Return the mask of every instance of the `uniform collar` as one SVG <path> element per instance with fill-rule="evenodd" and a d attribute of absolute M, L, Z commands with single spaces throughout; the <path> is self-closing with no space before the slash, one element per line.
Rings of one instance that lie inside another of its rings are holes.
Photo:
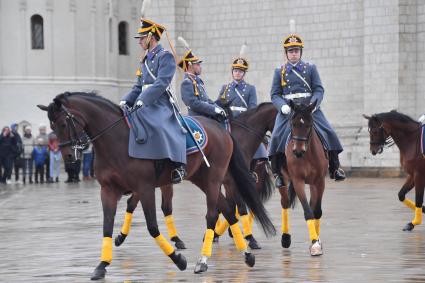
<path fill-rule="evenodd" d="M 147 57 L 148 60 L 152 60 L 155 56 L 157 54 L 164 49 L 163 48 L 161 45 L 162 44 L 158 44 L 155 48 L 148 52 Z"/>
<path fill-rule="evenodd" d="M 301 59 L 300 61 L 299 61 L 294 65 L 288 62 L 286 65 L 286 72 L 288 73 L 293 69 L 294 69 L 299 72 L 302 72 L 305 64 Z"/>
<path fill-rule="evenodd" d="M 233 80 L 232 85 L 233 86 L 243 88 L 246 84 L 247 83 L 243 80 L 242 80 L 238 82 L 235 80 Z"/>
<path fill-rule="evenodd" d="M 188 72 L 185 72 L 185 77 L 188 78 L 192 79 L 198 82 L 202 82 L 203 83 L 202 79 L 198 76 Z"/>

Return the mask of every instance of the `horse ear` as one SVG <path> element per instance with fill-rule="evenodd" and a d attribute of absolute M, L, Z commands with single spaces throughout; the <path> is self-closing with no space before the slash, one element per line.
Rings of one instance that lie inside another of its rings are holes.
<path fill-rule="evenodd" d="M 371 117 L 365 114 L 362 115 L 365 119 L 370 120 L 371 118 Z"/>
<path fill-rule="evenodd" d="M 43 105 L 37 105 L 37 107 L 43 111 L 48 111 L 48 107 Z"/>

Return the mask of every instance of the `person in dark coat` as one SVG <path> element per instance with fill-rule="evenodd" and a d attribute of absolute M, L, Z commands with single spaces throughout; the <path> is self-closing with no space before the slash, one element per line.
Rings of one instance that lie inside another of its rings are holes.
<path fill-rule="evenodd" d="M 22 139 L 19 133 L 18 132 L 18 124 L 14 123 L 10 126 L 11 130 L 11 131 L 16 138 L 17 143 L 15 149 L 15 153 L 16 153 L 13 161 L 13 165 L 15 174 L 15 182 L 18 183 L 19 181 L 19 172 L 20 170 L 24 171 L 24 165 L 23 154 L 24 152 Z M 25 172 L 22 172 L 24 177 Z"/>
<path fill-rule="evenodd" d="M 323 99 L 324 91 L 316 65 L 301 60 L 302 52 L 304 44 L 300 36 L 292 34 L 284 39 L 283 45 L 288 62 L 275 70 L 271 90 L 271 99 L 278 111 L 269 149 L 269 157 L 272 163 L 272 170 L 276 179 L 276 187 L 281 187 L 286 185 L 280 172 L 280 168 L 286 164 L 285 149 L 291 130 L 290 125 L 291 109 L 288 105 L 288 101 L 292 100 L 296 103 L 302 103 L 306 104 L 317 103 L 313 112 L 314 126 L 328 153 L 329 157 L 329 169 L 330 177 L 337 181 L 341 181 L 345 179 L 345 173 L 340 167 L 338 154 L 344 150 L 335 132 L 321 110 L 320 105 Z"/>
<path fill-rule="evenodd" d="M 11 132 L 10 128 L 6 126 L 2 130 L 0 137 L 0 183 L 6 184 L 7 178 L 11 175 L 13 164 L 13 160 L 16 155 L 17 140 L 13 133 Z"/>

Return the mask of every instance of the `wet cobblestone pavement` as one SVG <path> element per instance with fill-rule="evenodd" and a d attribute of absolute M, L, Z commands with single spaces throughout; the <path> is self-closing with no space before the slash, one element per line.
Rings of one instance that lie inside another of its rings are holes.
<path fill-rule="evenodd" d="M 201 191 L 189 183 L 184 183 L 175 187 L 174 198 L 174 218 L 180 236 L 188 248 L 182 251 L 188 261 L 188 269 L 182 272 L 162 253 L 148 233 L 142 211 L 139 206 L 134 214 L 132 230 L 125 243 L 119 248 L 114 247 L 112 263 L 107 269 L 106 279 L 100 282 L 313 282 L 425 282 L 425 227 L 419 225 L 411 232 L 403 232 L 402 227 L 413 218 L 413 212 L 398 201 L 397 193 L 402 184 L 403 179 L 366 179 L 354 178 L 341 183 L 328 181 L 324 196 L 321 233 L 324 255 L 320 257 L 311 257 L 308 250 L 309 244 L 307 229 L 300 204 L 290 214 L 292 246 L 284 251 L 280 244 L 280 231 L 276 237 L 267 239 L 254 225 L 254 234 L 263 249 L 252 251 L 256 256 L 256 265 L 251 269 L 245 265 L 241 254 L 237 252 L 227 233 L 214 246 L 207 273 L 198 276 L 192 272 L 199 256 L 206 224 L 204 216 L 206 212 L 205 198 Z M 79 184 L 11 185 L 0 187 L 0 282 L 90 282 L 90 276 L 100 257 L 102 236 L 102 215 L 99 186 L 96 182 L 87 182 Z M 276 191 L 266 206 L 279 232 L 281 220 L 280 194 Z M 120 231 L 126 203 L 124 198 L 120 201 L 115 223 L 114 236 Z M 161 233 L 167 234 L 160 207 L 160 190 L 157 194 L 157 212 Z M 414 199 L 414 195 L 410 193 L 409 198 Z"/>

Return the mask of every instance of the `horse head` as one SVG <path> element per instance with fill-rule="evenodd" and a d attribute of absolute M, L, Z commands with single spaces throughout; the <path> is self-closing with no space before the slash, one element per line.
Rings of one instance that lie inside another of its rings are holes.
<path fill-rule="evenodd" d="M 316 106 L 317 100 L 311 104 L 296 104 L 293 100 L 289 100 L 289 105 L 293 113 L 291 117 L 291 135 L 292 151 L 294 155 L 298 158 L 303 157 L 305 153 L 308 149 L 309 142 L 311 138 L 313 129 L 313 118 L 312 114 Z"/>
<path fill-rule="evenodd" d="M 372 155 L 381 154 L 383 151 L 384 146 L 391 143 L 390 139 L 390 135 L 388 131 L 388 130 L 385 129 L 383 120 L 380 119 L 378 115 L 366 116 L 368 115 L 363 114 L 363 117 L 368 120 L 368 129 L 370 137 L 370 150 L 372 154 Z"/>
<path fill-rule="evenodd" d="M 85 122 L 76 111 L 72 111 L 65 106 L 64 103 L 68 102 L 67 96 L 68 98 L 69 93 L 66 93 L 59 95 L 47 106 L 41 105 L 37 105 L 37 107 L 44 111 L 47 111 L 51 129 L 53 130 L 61 142 L 59 145 L 63 158 L 66 163 L 72 163 L 81 159 L 82 153 L 89 145 L 90 141 L 84 129 L 86 128 Z"/>

